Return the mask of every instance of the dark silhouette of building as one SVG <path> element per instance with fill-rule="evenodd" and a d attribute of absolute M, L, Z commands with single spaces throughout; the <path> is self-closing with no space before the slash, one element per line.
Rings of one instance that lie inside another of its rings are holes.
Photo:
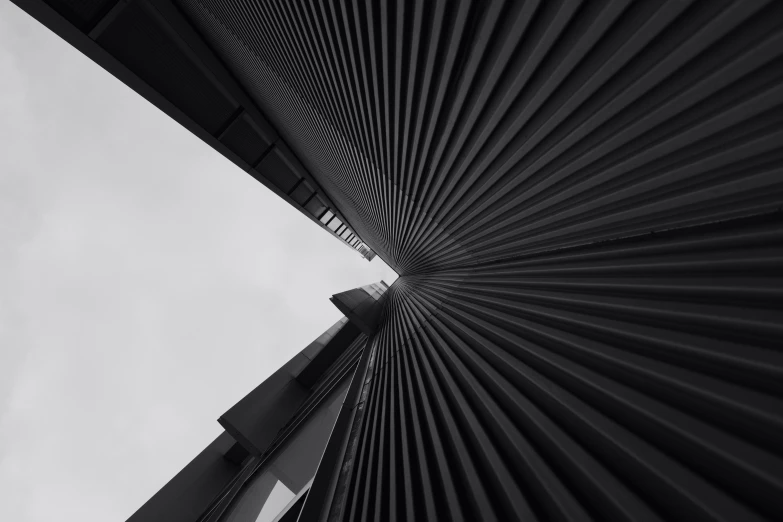
<path fill-rule="evenodd" d="M 347 316 L 221 417 L 224 433 L 135 514 L 131 521 L 253 521 L 280 483 L 291 492 L 287 508 L 267 515 L 286 521 L 385 520 L 689 520 L 731 521 L 780 520 L 783 494 L 783 47 L 783 2 L 750 0 L 482 1 L 14 0 L 21 7 L 321 226 L 369 259 L 377 254 L 401 275 L 393 285 L 351 290 L 332 299 Z"/>

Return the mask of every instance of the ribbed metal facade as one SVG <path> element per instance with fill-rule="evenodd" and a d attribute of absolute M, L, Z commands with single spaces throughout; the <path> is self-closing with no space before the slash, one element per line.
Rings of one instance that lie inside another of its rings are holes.
<path fill-rule="evenodd" d="M 333 433 L 299 520 L 691 520 L 730 521 L 780 520 L 783 479 L 783 2 L 773 0 L 563 1 L 398 1 L 366 2 L 173 0 L 178 10 L 280 136 L 330 204 L 354 230 L 344 240 L 356 247 L 358 237 L 401 275 L 388 291 L 379 329 L 368 342 L 362 388 Z M 234 109 L 187 99 L 206 128 L 229 117 Z M 217 128 L 210 130 L 233 153 L 250 157 L 258 149 Z"/>
<path fill-rule="evenodd" d="M 780 314 L 783 219 L 775 218 L 739 220 L 733 225 L 708 226 L 521 257 L 515 260 L 422 276 L 403 276 L 391 287 L 387 321 L 374 340 L 377 359 L 368 391 L 366 413 L 357 421 L 355 453 L 346 457 L 353 467 L 340 478 L 347 484 L 334 520 L 743 520 L 779 519 L 783 472 L 781 456 L 783 369 Z"/>
<path fill-rule="evenodd" d="M 334 520 L 754 520 L 779 518 L 783 486 L 783 284 L 783 233 L 779 209 L 783 200 L 783 2 L 730 1 L 608 2 L 380 2 L 329 3 L 179 0 L 179 4 L 373 249 L 403 276 L 391 288 L 385 322 L 373 341 L 375 363 L 362 406 L 355 417 L 329 516 Z"/>
<path fill-rule="evenodd" d="M 783 198 L 780 173 L 783 59 L 783 3 L 772 1 L 705 1 L 387 2 L 326 3 L 195 0 L 177 1 L 370 245 L 400 274 L 426 273 L 551 249 L 776 210 Z"/>

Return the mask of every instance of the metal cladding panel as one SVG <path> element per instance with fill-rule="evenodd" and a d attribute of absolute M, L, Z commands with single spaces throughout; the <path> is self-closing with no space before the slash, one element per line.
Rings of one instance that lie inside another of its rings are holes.
<path fill-rule="evenodd" d="M 110 9 L 117 0 L 51 0 L 50 3 L 55 10 L 79 28 L 83 29 L 87 29 L 95 25 L 98 19 Z"/>
<path fill-rule="evenodd" d="M 511 261 L 425 275 L 400 277 L 389 291 L 386 322 L 373 339 L 374 358 L 363 413 L 354 420 L 352 446 L 341 469 L 330 520 L 761 520 L 778 518 L 783 485 L 783 356 L 779 350 L 783 331 L 783 216 L 740 220 L 732 226 L 708 226 L 521 257 Z"/>
<path fill-rule="evenodd" d="M 640 2 L 625 1 L 391 2 L 288 2 L 177 0 L 179 4 L 278 128 L 368 245 L 401 274 L 425 273 L 558 248 L 771 211 L 783 201 L 781 106 L 783 99 L 783 3 L 775 1 L 723 0 Z"/>
<path fill-rule="evenodd" d="M 252 127 L 251 120 L 243 115 L 231 123 L 222 136 L 221 140 L 227 147 L 244 161 L 250 165 L 256 165 L 264 153 L 268 151 L 270 144 Z"/>
<path fill-rule="evenodd" d="M 280 431 L 263 456 L 271 455 L 309 414 L 327 396 L 332 392 L 338 383 L 351 376 L 361 356 L 368 337 L 357 331 L 355 338 L 313 384 L 312 392 L 308 398 Z"/>
<path fill-rule="evenodd" d="M 98 44 L 167 99 L 171 101 L 210 134 L 216 133 L 232 115 L 236 109 L 236 104 L 221 92 L 220 87 L 208 78 L 195 62 L 189 58 L 160 22 L 152 15 L 153 11 L 140 2 L 131 2 L 106 30 L 97 39 Z"/>

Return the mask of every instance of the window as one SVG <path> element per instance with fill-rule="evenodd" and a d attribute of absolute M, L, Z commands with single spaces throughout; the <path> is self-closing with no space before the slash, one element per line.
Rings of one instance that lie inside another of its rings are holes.
<path fill-rule="evenodd" d="M 289 488 L 272 473 L 263 472 L 248 484 L 240 500 L 223 518 L 221 522 L 272 522 L 280 511 L 284 509 L 295 495 Z"/>
<path fill-rule="evenodd" d="M 342 222 L 336 217 L 327 225 L 330 230 L 335 231 L 342 225 Z"/>
<path fill-rule="evenodd" d="M 334 216 L 334 214 L 329 210 L 327 210 L 325 214 L 320 218 L 320 220 L 323 224 L 327 224 Z"/>

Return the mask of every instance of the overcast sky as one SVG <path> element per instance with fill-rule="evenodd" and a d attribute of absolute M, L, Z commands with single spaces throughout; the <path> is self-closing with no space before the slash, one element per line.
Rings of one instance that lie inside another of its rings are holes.
<path fill-rule="evenodd" d="M 390 283 L 397 277 L 379 258 L 367 262 L 9 2 L 0 0 L 0 492 L 0 521 L 123 521 L 221 432 L 216 418 L 341 316 L 328 299 L 334 293 L 383 279 Z"/>

